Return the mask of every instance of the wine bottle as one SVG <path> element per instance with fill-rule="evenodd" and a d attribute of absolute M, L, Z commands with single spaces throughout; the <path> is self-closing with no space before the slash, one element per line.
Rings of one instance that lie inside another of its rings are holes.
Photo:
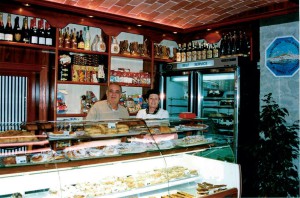
<path fill-rule="evenodd" d="M 29 43 L 30 41 L 30 31 L 28 27 L 28 17 L 24 17 L 23 19 L 22 34 L 22 41 L 25 43 Z"/>
<path fill-rule="evenodd" d="M 21 29 L 19 25 L 19 19 L 18 15 L 15 19 L 15 21 L 13 31 L 13 41 L 17 42 L 21 42 L 22 40 L 22 33 Z"/>
<path fill-rule="evenodd" d="M 59 46 L 58 47 L 62 48 L 63 47 L 64 39 L 62 31 L 62 29 L 59 29 L 59 40 L 58 44 Z"/>
<path fill-rule="evenodd" d="M 202 48 L 202 46 L 199 40 L 197 43 L 197 53 L 196 51 L 197 60 L 201 60 L 202 58 L 202 50 L 201 52 Z"/>
<path fill-rule="evenodd" d="M 4 27 L 3 18 L 3 14 L 4 13 L 0 12 L 0 40 L 4 40 Z"/>
<path fill-rule="evenodd" d="M 34 19 L 31 19 L 31 25 L 30 23 L 31 28 L 29 29 L 31 29 L 30 34 L 30 42 L 33 44 L 38 44 L 38 33 L 37 29 L 38 31 L 36 24 L 36 18 L 32 18 Z"/>
<path fill-rule="evenodd" d="M 7 22 L 4 33 L 4 40 L 9 41 L 13 41 L 13 32 L 11 22 L 11 14 L 8 14 L 7 18 Z"/>
<path fill-rule="evenodd" d="M 73 49 L 77 49 L 78 45 L 76 31 L 75 27 L 74 29 L 71 41 L 71 45 Z"/>
<path fill-rule="evenodd" d="M 39 23 L 38 26 L 39 27 L 38 30 L 38 43 L 41 45 L 45 45 L 46 43 L 45 35 L 44 20 L 42 19 L 40 19 L 38 23 Z"/>
<path fill-rule="evenodd" d="M 178 44 L 178 49 L 176 53 L 176 60 L 177 62 L 181 62 L 181 52 L 182 48 L 181 50 L 181 44 Z"/>
<path fill-rule="evenodd" d="M 184 43 L 182 44 L 181 57 L 181 62 L 186 62 L 186 43 Z"/>
<path fill-rule="evenodd" d="M 47 46 L 51 46 L 53 45 L 52 30 L 52 29 L 50 25 L 46 20 L 45 27 L 45 31 L 46 29 L 45 34 L 45 43 Z"/>
<path fill-rule="evenodd" d="M 220 50 L 218 46 L 217 45 L 216 43 L 213 49 L 213 58 L 219 58 L 220 56 Z"/>
<path fill-rule="evenodd" d="M 186 52 L 186 61 L 189 62 L 191 61 L 192 51 L 191 47 L 192 49 L 191 44 L 192 46 L 191 42 L 188 42 L 188 44 Z"/>
<path fill-rule="evenodd" d="M 78 46 L 77 48 L 80 49 L 84 49 L 84 44 L 83 35 L 81 34 L 83 34 L 82 30 L 80 30 L 79 37 L 78 42 L 77 40 Z"/>
<path fill-rule="evenodd" d="M 201 52 L 203 53 L 201 53 L 202 59 L 207 59 L 207 43 L 203 42 L 203 46 L 202 44 L 203 47 Z"/>
<path fill-rule="evenodd" d="M 66 48 L 70 48 L 71 47 L 70 44 L 70 40 L 71 40 L 70 36 L 69 27 L 67 27 L 66 30 L 64 38 L 64 47 Z"/>
<path fill-rule="evenodd" d="M 212 59 L 213 57 L 212 45 L 211 44 L 207 44 L 208 48 L 207 49 L 207 54 L 206 52 L 207 56 L 206 58 L 208 59 Z"/>
<path fill-rule="evenodd" d="M 195 42 L 192 42 L 192 58 L 191 56 L 192 61 L 196 61 L 197 59 L 197 42 L 195 45 Z"/>
<path fill-rule="evenodd" d="M 89 27 L 87 27 L 85 35 L 84 45 L 84 49 L 87 50 L 91 50 L 91 42 L 90 44 L 91 37 L 89 29 Z"/>

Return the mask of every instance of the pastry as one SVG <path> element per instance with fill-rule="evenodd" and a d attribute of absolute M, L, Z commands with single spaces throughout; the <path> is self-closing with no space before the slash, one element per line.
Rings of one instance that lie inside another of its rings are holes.
<path fill-rule="evenodd" d="M 170 133 L 171 131 L 171 129 L 167 126 L 160 126 L 159 129 L 161 133 Z"/>
<path fill-rule="evenodd" d="M 7 165 L 16 164 L 16 158 L 13 156 L 9 157 L 5 157 L 3 160 L 4 165 Z"/>

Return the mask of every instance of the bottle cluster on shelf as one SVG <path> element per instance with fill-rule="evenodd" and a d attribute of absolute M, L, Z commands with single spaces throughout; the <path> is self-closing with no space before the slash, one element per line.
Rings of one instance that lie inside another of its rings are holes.
<path fill-rule="evenodd" d="M 176 54 L 176 62 L 186 62 L 202 60 L 208 59 L 219 58 L 234 56 L 250 56 L 250 44 L 249 39 L 246 33 L 241 31 L 237 32 L 238 31 L 233 31 L 233 33 L 229 32 L 223 35 L 220 41 L 216 43 L 208 43 L 204 40 L 191 41 L 187 43 L 178 44 L 178 49 L 173 49 L 173 53 Z"/>
<path fill-rule="evenodd" d="M 90 39 L 92 39 L 92 35 L 90 31 L 90 27 L 89 26 L 85 27 L 83 27 L 83 29 L 77 31 L 76 28 L 72 28 L 68 26 L 67 27 L 63 29 L 59 29 L 59 47 L 62 48 L 68 48 L 85 50 L 101 52 L 106 52 L 106 45 L 101 34 L 101 33 L 95 35 L 93 41 Z"/>
<path fill-rule="evenodd" d="M 9 41 L 19 42 L 24 43 L 38 44 L 42 45 L 53 46 L 54 44 L 54 40 L 55 34 L 54 30 L 51 26 L 46 20 L 42 19 L 25 17 L 21 18 L 21 17 L 16 15 L 14 18 L 14 24 L 12 24 L 13 18 L 11 14 L 9 13 L 5 15 L 2 13 L 0 13 L 0 40 Z M 6 17 L 7 21 L 4 27 L 4 16 Z M 22 20 L 22 25 L 21 23 Z"/>
<path fill-rule="evenodd" d="M 101 60 L 99 55 L 92 55 L 88 54 L 84 55 L 80 54 L 74 54 L 70 55 L 69 53 L 62 53 L 59 58 L 58 80 L 62 81 L 83 82 L 89 82 L 98 83 L 98 82 L 102 83 L 106 82 L 105 67 Z"/>
<path fill-rule="evenodd" d="M 110 82 L 114 82 L 126 84 L 131 85 L 150 85 L 151 83 L 151 77 L 150 73 L 146 72 L 132 72 L 128 69 L 122 68 L 118 68 L 118 70 L 111 70 L 110 73 Z"/>

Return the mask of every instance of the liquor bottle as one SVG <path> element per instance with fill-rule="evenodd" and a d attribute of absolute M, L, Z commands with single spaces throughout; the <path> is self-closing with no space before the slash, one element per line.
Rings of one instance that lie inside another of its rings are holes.
<path fill-rule="evenodd" d="M 46 29 L 45 34 L 45 44 L 48 46 L 52 46 L 53 44 L 53 42 L 52 29 L 50 25 L 46 20 L 45 27 L 45 31 Z"/>
<path fill-rule="evenodd" d="M 70 36 L 69 28 L 68 26 L 65 30 L 64 41 L 64 47 L 66 48 L 70 48 L 70 39 L 71 41 Z"/>
<path fill-rule="evenodd" d="M 64 45 L 64 39 L 61 27 L 59 30 L 59 39 L 58 44 L 59 46 L 58 47 L 62 48 Z"/>
<path fill-rule="evenodd" d="M 216 43 L 213 49 L 213 58 L 219 58 L 220 56 L 220 51 L 218 46 L 217 45 Z"/>
<path fill-rule="evenodd" d="M 34 19 L 31 19 L 31 25 L 30 23 L 31 28 L 29 29 L 31 29 L 30 34 L 30 42 L 33 44 L 38 44 L 38 33 L 36 23 L 36 18 L 32 18 Z"/>
<path fill-rule="evenodd" d="M 182 44 L 181 57 L 181 62 L 186 62 L 186 43 L 184 43 Z"/>
<path fill-rule="evenodd" d="M 227 51 L 226 48 L 227 44 L 226 41 L 227 43 L 227 38 L 225 34 L 223 32 L 222 38 L 220 44 L 220 57 L 223 57 L 227 55 Z"/>
<path fill-rule="evenodd" d="M 3 18 L 3 14 L 4 13 L 0 12 L 0 40 L 4 40 L 4 27 Z"/>
<path fill-rule="evenodd" d="M 21 29 L 19 25 L 19 19 L 18 15 L 15 19 L 14 27 L 13 32 L 13 41 L 17 42 L 21 42 L 22 40 L 22 33 Z"/>
<path fill-rule="evenodd" d="M 76 32 L 76 28 L 74 28 L 73 34 L 71 42 L 71 45 L 73 49 L 77 49 L 78 45 Z"/>
<path fill-rule="evenodd" d="M 196 61 L 197 59 L 197 42 L 192 42 L 192 59 L 191 57 L 192 61 Z"/>
<path fill-rule="evenodd" d="M 205 42 L 203 42 L 202 47 L 203 45 L 202 50 L 201 52 L 203 53 L 201 53 L 202 59 L 207 59 L 207 43 Z"/>
<path fill-rule="evenodd" d="M 232 35 L 230 31 L 227 35 L 227 56 L 231 56 L 232 54 L 232 45 L 233 47 L 232 40 Z"/>
<path fill-rule="evenodd" d="M 189 62 L 191 61 L 192 52 L 192 48 L 191 44 L 192 46 L 191 42 L 188 42 L 188 44 L 186 52 L 186 61 Z"/>
<path fill-rule="evenodd" d="M 213 57 L 212 44 L 207 44 L 208 48 L 207 46 L 207 52 L 206 53 L 207 57 L 205 58 L 210 59 L 214 58 Z"/>
<path fill-rule="evenodd" d="M 30 43 L 30 31 L 28 25 L 28 17 L 24 17 L 23 19 L 22 32 L 22 42 L 26 43 Z"/>
<path fill-rule="evenodd" d="M 232 51 L 232 55 L 237 55 L 237 36 L 236 31 L 234 31 L 231 39 L 232 46 L 231 51 Z"/>
<path fill-rule="evenodd" d="M 182 48 L 181 50 L 181 44 L 178 44 L 178 49 L 176 53 L 176 62 L 181 62 L 181 52 Z"/>
<path fill-rule="evenodd" d="M 81 34 L 83 34 L 82 30 L 80 30 L 79 37 L 78 42 L 77 40 L 78 45 L 78 49 L 84 49 L 84 44 L 83 35 Z"/>
<path fill-rule="evenodd" d="M 90 31 L 89 32 L 89 28 L 88 26 L 85 33 L 84 46 L 84 50 L 91 50 L 91 40 L 90 42 L 91 38 Z"/>
<path fill-rule="evenodd" d="M 41 18 L 38 22 L 38 44 L 43 45 L 47 44 L 46 43 L 45 35 L 44 20 L 42 19 Z"/>
<path fill-rule="evenodd" d="M 13 41 L 13 34 L 11 22 L 11 14 L 8 14 L 7 18 L 7 22 L 4 33 L 4 40 L 9 41 Z"/>
<path fill-rule="evenodd" d="M 201 60 L 202 58 L 202 54 L 201 49 L 202 51 L 201 47 L 202 49 L 201 45 L 202 46 L 199 40 L 197 43 L 197 53 L 196 51 L 197 60 Z"/>

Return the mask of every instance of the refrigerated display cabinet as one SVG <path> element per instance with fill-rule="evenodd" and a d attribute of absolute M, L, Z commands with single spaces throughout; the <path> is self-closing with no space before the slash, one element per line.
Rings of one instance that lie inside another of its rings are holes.
<path fill-rule="evenodd" d="M 0 133 L 1 162 L 0 175 L 0 197 L 54 197 L 161 197 L 173 194 L 180 194 L 187 197 L 214 196 L 223 197 L 227 196 L 238 197 L 241 191 L 240 184 L 240 168 L 238 164 L 198 156 L 200 152 L 215 146 L 213 136 L 204 136 L 210 127 L 200 119 L 180 120 L 151 120 L 129 119 L 126 120 L 109 120 L 93 122 L 82 121 L 78 122 L 70 121 L 63 121 L 43 123 L 36 122 L 38 130 L 34 133 L 23 130 L 16 132 L 14 136 L 10 136 L 11 131 Z"/>

